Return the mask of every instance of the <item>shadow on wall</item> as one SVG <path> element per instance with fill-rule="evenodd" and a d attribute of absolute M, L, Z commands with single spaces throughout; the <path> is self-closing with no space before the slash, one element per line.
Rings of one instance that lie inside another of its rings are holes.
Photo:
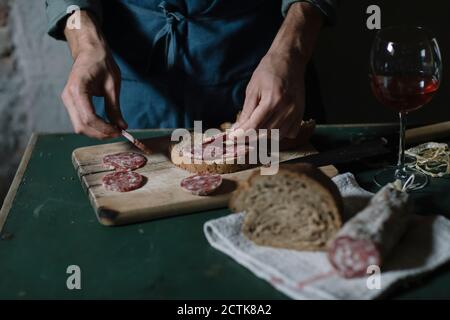
<path fill-rule="evenodd" d="M 367 29 L 366 22 L 369 15 L 365 13 L 368 6 L 375 4 L 381 8 L 382 27 L 397 25 L 410 25 L 427 27 L 438 40 L 443 57 L 443 65 L 444 71 L 442 84 L 437 94 L 431 102 L 423 108 L 410 114 L 409 123 L 424 123 L 450 120 L 450 84 L 448 80 L 450 73 L 450 42 L 448 38 L 450 5 L 450 1 L 433 1 L 425 6 L 422 0 L 398 0 L 394 1 L 366 0 L 357 1 L 341 1 L 338 24 L 331 28 L 324 28 L 316 50 L 315 59 L 319 74 L 323 98 L 327 111 L 327 122 L 332 123 L 397 122 L 397 115 L 393 111 L 379 104 L 375 99 L 370 89 L 368 76 L 370 47 L 376 31 Z"/>

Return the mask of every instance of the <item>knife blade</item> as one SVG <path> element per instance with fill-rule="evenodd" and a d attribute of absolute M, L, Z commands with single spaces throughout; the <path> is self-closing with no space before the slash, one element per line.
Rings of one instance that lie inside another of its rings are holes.
<path fill-rule="evenodd" d="M 382 137 L 371 140 L 367 140 L 360 143 L 350 145 L 318 153 L 295 159 L 282 162 L 285 163 L 292 163 L 305 162 L 313 164 L 319 167 L 334 164 L 343 164 L 357 161 L 375 156 L 388 154 L 393 152 L 397 152 L 398 144 L 390 142 L 386 138 Z M 438 139 L 450 136 L 450 121 L 447 121 L 434 124 L 406 130 L 406 144 L 410 145 L 434 139 Z M 393 136 L 388 138 L 391 140 L 398 137 Z"/>
<path fill-rule="evenodd" d="M 388 148 L 388 141 L 384 138 L 377 138 L 377 139 L 366 141 L 356 144 L 349 145 L 315 154 L 308 155 L 303 157 L 285 161 L 282 163 L 299 163 L 303 162 L 310 163 L 318 167 L 329 165 L 343 164 L 358 161 L 362 159 L 380 155 L 388 154 L 392 152 L 392 149 Z"/>
<path fill-rule="evenodd" d="M 125 130 L 122 130 L 122 136 L 124 137 L 140 150 L 146 154 L 151 154 L 151 150 L 147 147 L 142 142 L 137 139 L 131 134 Z"/>

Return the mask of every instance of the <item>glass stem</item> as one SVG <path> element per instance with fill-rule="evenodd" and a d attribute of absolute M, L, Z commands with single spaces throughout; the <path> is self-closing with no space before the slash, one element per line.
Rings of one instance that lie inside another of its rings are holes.
<path fill-rule="evenodd" d="M 399 113 L 400 127 L 399 149 L 399 150 L 397 166 L 398 168 L 396 174 L 397 178 L 403 178 L 406 176 L 405 163 L 405 141 L 406 119 L 406 113 L 401 112 Z"/>

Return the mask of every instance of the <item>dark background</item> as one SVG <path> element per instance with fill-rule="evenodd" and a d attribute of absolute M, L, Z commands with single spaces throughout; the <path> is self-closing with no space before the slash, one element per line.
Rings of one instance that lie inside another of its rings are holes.
<path fill-rule="evenodd" d="M 372 94 L 368 79 L 370 46 L 377 30 L 367 30 L 366 21 L 370 14 L 365 14 L 368 6 L 374 4 L 380 6 L 382 27 L 394 25 L 406 25 L 423 26 L 430 30 L 437 39 L 440 46 L 443 59 L 443 81 L 437 94 L 431 102 L 420 110 L 411 113 L 408 118 L 410 123 L 425 123 L 450 120 L 450 55 L 450 27 L 450 1 L 440 0 L 423 1 L 415 0 L 395 0 L 373 1 L 359 0 L 355 1 L 343 0 L 339 10 L 339 19 L 337 25 L 323 29 L 315 54 L 315 60 L 321 84 L 323 99 L 327 112 L 327 122 L 335 123 L 397 122 L 397 116 L 394 111 L 379 104 Z"/>

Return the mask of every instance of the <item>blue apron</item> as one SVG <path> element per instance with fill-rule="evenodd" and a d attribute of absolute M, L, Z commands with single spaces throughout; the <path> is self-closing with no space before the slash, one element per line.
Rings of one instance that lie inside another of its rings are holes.
<path fill-rule="evenodd" d="M 215 127 L 226 121 L 234 121 L 237 113 L 242 107 L 245 97 L 245 89 L 255 68 L 270 46 L 282 22 L 280 0 L 103 0 L 103 31 L 122 73 L 121 95 L 120 100 L 122 112 L 130 128 L 164 128 L 193 127 L 193 120 L 202 120 L 204 128 Z M 94 103 L 99 114 L 106 118 L 103 99 L 95 98 Z M 321 110 L 321 106 L 317 100 L 313 109 Z M 308 96 L 311 91 L 317 91 L 315 84 L 309 91 L 307 83 Z"/>

